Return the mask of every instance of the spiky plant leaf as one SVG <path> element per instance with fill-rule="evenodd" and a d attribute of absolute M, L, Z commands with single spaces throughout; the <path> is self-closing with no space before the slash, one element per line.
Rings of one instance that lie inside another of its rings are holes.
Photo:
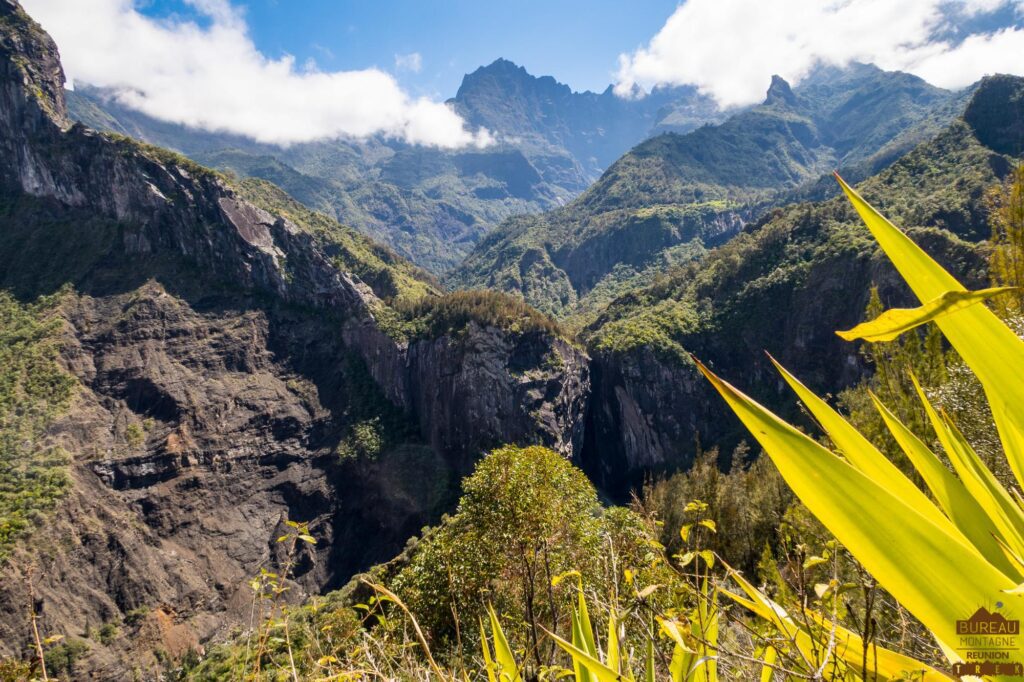
<path fill-rule="evenodd" d="M 869 394 L 884 422 L 897 443 L 918 472 L 947 516 L 963 533 L 985 558 L 1011 578 L 1024 578 L 1021 568 L 1012 562 L 1000 542 L 1002 536 L 994 520 L 1001 511 L 997 509 L 986 510 L 964 485 L 919 438 L 893 414 L 873 393 Z"/>
<path fill-rule="evenodd" d="M 593 679 L 599 682 L 632 682 L 632 678 L 612 669 L 589 652 L 549 631 L 545 631 L 559 647 L 568 653 L 576 665 L 587 673 L 587 679 Z M 576 676 L 577 682 L 581 679 L 577 671 Z"/>
<path fill-rule="evenodd" d="M 488 682 L 497 682 L 497 678 L 495 672 L 495 664 L 492 658 L 491 650 L 486 637 L 486 629 L 481 618 L 479 624 L 482 650 Z"/>
<path fill-rule="evenodd" d="M 892 341 L 904 333 L 925 324 L 1000 294 L 1015 291 L 1015 287 L 997 287 L 974 291 L 948 291 L 919 307 L 903 309 L 896 308 L 887 310 L 874 319 L 860 324 L 847 331 L 838 331 L 835 333 L 846 341 L 863 340 L 871 342 L 881 342 Z"/>
<path fill-rule="evenodd" d="M 795 494 L 811 511 L 891 594 L 895 596 L 944 642 L 957 642 L 956 621 L 968 617 L 981 605 L 1005 598 L 1004 591 L 1016 586 L 957 533 L 937 524 L 895 495 L 890 490 L 821 446 L 727 383 L 698 363 L 699 368 L 768 453 Z"/>
<path fill-rule="evenodd" d="M 935 319 L 935 323 L 977 377 L 984 388 L 1008 462 L 1019 484 L 1024 485 L 1024 383 L 1024 342 L 985 305 L 972 305 L 955 312 Z M 856 210 L 893 264 L 921 302 L 925 303 L 952 291 L 965 292 L 965 288 L 908 237 L 885 218 L 836 174 L 837 179 Z"/>
<path fill-rule="evenodd" d="M 498 674 L 499 680 L 508 680 L 508 682 L 521 682 L 521 676 L 512 650 L 502 629 L 498 618 L 492 606 L 488 605 L 488 611 L 494 644 L 494 657 L 499 670 Z"/>
<path fill-rule="evenodd" d="M 608 634 L 606 658 L 606 663 L 609 668 L 617 672 L 621 671 L 620 662 L 620 648 L 617 630 L 617 621 L 614 607 L 609 612 Z"/>
<path fill-rule="evenodd" d="M 836 447 L 849 463 L 902 499 L 924 516 L 955 534 L 959 532 L 927 497 L 865 437 L 822 399 L 817 396 L 773 358 L 769 356 L 773 364 L 828 435 Z"/>

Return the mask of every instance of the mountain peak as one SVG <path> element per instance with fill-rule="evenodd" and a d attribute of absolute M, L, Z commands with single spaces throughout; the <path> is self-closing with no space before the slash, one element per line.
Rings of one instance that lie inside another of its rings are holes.
<path fill-rule="evenodd" d="M 1024 84 L 1024 78 L 1002 74 L 997 74 L 983 79 L 977 87 L 963 115 L 964 119 L 971 127 L 980 141 L 995 151 L 1009 155 L 1016 156 L 1024 152 Z"/>
<path fill-rule="evenodd" d="M 570 87 L 559 82 L 550 76 L 533 76 L 522 66 L 503 58 L 498 58 L 489 65 L 480 67 L 465 76 L 454 99 L 458 102 L 464 102 L 468 99 L 481 97 L 494 98 L 504 98 L 511 97 L 513 93 L 528 93 L 530 97 L 552 98 L 567 97 L 573 94 Z"/>
<path fill-rule="evenodd" d="M 498 58 L 488 65 L 479 67 L 474 71 L 464 76 L 460 91 L 467 87 L 487 80 L 508 81 L 522 81 L 533 80 L 537 78 L 529 73 L 524 67 L 504 58 Z"/>
<path fill-rule="evenodd" d="M 513 73 L 517 72 L 526 73 L 525 67 L 521 66 L 510 60 L 500 57 L 489 64 L 478 68 L 475 72 L 508 73 Z"/>
<path fill-rule="evenodd" d="M 796 104 L 797 100 L 789 83 L 779 75 L 773 75 L 771 82 L 766 94 L 765 104 L 770 104 L 779 102 L 791 105 Z"/>
<path fill-rule="evenodd" d="M 13 89 L 0 96 L 0 102 L 7 111 L 21 109 L 10 98 L 13 92 L 16 99 L 26 99 L 37 113 L 62 127 L 68 123 L 64 91 L 64 76 L 56 46 L 48 34 L 31 18 L 24 11 L 16 0 L 0 0 L 0 64 L 6 64 Z"/>
<path fill-rule="evenodd" d="M 503 88 L 513 84 L 527 84 L 539 80 L 527 72 L 525 68 L 501 57 L 488 65 L 479 67 L 471 73 L 465 75 L 454 100 L 461 100 L 474 91 L 484 91 L 491 90 L 496 86 Z"/>

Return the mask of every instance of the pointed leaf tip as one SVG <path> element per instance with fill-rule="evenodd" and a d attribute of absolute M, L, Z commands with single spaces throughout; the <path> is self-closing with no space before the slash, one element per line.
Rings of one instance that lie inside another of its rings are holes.
<path fill-rule="evenodd" d="M 891 341 L 904 333 L 924 324 L 946 316 L 990 298 L 1005 293 L 1019 289 L 1015 287 L 997 287 L 973 291 L 950 290 L 916 308 L 895 308 L 887 310 L 874 319 L 860 324 L 847 331 L 836 331 L 837 335 L 848 341 L 859 339 L 873 343 Z"/>

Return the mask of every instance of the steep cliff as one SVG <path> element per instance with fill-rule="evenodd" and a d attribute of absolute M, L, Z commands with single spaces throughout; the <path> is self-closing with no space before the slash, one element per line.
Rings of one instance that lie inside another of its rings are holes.
<path fill-rule="evenodd" d="M 410 337 L 394 330 L 410 321 L 394 306 L 425 296 L 442 301 L 429 277 L 384 248 L 293 201 L 266 183 L 240 185 L 169 152 L 69 123 L 57 48 L 13 0 L 0 0 L 0 285 L 24 302 L 53 293 L 59 325 L 59 362 L 78 386 L 69 408 L 49 425 L 42 439 L 70 453 L 65 473 L 70 483 L 52 514 L 34 517 L 32 530 L 13 547 L 0 591 L 0 651 L 17 654 L 28 640 L 29 583 L 44 630 L 76 641 L 105 623 L 120 623 L 120 636 L 104 643 L 92 641 L 77 673 L 122 680 L 135 668 L 146 675 L 160 651 L 176 656 L 240 622 L 248 608 L 247 576 L 282 559 L 275 539 L 284 520 L 308 521 L 320 542 L 298 559 L 294 597 L 342 584 L 352 573 L 393 555 L 411 534 L 452 505 L 459 480 L 485 448 L 504 442 L 544 443 L 572 456 L 579 446 L 588 380 L 586 357 L 551 328 L 532 329 L 483 319 Z"/>

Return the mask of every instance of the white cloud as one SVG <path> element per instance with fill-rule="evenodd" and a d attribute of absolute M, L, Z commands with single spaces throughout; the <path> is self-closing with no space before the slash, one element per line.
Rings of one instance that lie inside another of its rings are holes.
<path fill-rule="evenodd" d="M 24 7 L 56 40 L 69 81 L 112 89 L 121 103 L 157 118 L 208 130 L 230 132 L 281 145 L 326 138 L 383 134 L 413 143 L 448 148 L 489 144 L 492 138 L 486 130 L 470 131 L 453 110 L 443 103 L 412 97 L 403 91 L 392 76 L 378 69 L 328 72 L 319 70 L 311 61 L 301 68 L 290 55 L 274 60 L 260 53 L 250 38 L 243 14 L 226 0 L 186 0 L 204 19 L 203 25 L 179 18 L 157 20 L 140 14 L 131 0 L 23 0 Z"/>
<path fill-rule="evenodd" d="M 422 69 L 422 55 L 416 51 L 408 54 L 403 55 L 395 54 L 395 66 L 398 71 L 410 71 L 414 73 L 419 73 Z"/>
<path fill-rule="evenodd" d="M 853 61 L 873 63 L 884 69 L 908 71 L 942 87 L 964 87 L 986 74 L 998 72 L 1024 73 L 1024 26 L 1008 27 L 994 33 L 973 35 L 956 45 L 933 38 L 942 27 L 963 18 L 994 11 L 1010 4 L 1010 0 L 964 0 L 959 3 L 944 0 L 796 0 L 688 0 L 679 6 L 647 46 L 620 56 L 615 92 L 628 97 L 637 86 L 693 84 L 724 106 L 751 104 L 762 99 L 772 74 L 778 74 L 796 84 L 818 63 L 843 66 Z"/>

